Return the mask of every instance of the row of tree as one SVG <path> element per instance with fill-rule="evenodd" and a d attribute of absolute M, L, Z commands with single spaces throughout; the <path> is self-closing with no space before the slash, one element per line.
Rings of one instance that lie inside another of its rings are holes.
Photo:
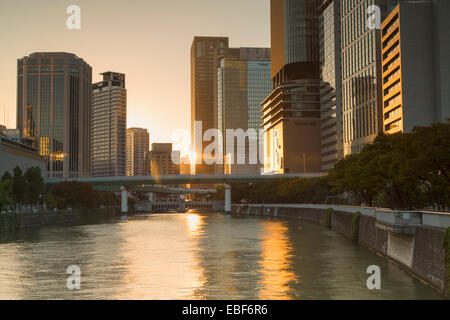
<path fill-rule="evenodd" d="M 232 202 L 287 203 L 331 203 L 388 207 L 398 209 L 429 209 L 446 210 L 450 209 L 450 121 L 446 123 L 437 123 L 429 127 L 417 127 L 410 133 L 401 133 L 390 135 L 380 134 L 375 140 L 373 144 L 368 145 L 358 154 L 353 154 L 338 162 L 333 170 L 327 175 L 321 178 L 311 179 L 300 179 L 282 180 L 270 183 L 248 184 L 238 184 L 232 185 Z M 223 199 L 223 188 L 218 188 L 218 197 Z"/>
<path fill-rule="evenodd" d="M 85 183 L 73 181 L 68 181 L 66 182 L 61 182 L 55 186 L 46 193 L 46 204 L 47 208 L 52 209 L 56 208 L 61 209 L 69 208 L 76 209 L 86 209 L 97 208 L 101 206 L 114 206 L 119 204 L 119 198 L 112 192 L 99 192 L 94 189 L 90 183 Z"/>
<path fill-rule="evenodd" d="M 62 182 L 53 187 L 49 188 L 45 186 L 40 167 L 33 167 L 29 168 L 23 173 L 21 168 L 17 166 L 13 171 L 13 176 L 7 171 L 2 177 L 0 183 L 0 212 L 9 210 L 16 211 L 23 211 L 23 207 L 29 208 L 33 206 L 35 207 L 52 209 L 56 208 L 60 209 L 71 208 L 75 209 L 84 208 L 96 208 L 102 206 L 114 206 L 119 204 L 119 200 L 114 192 L 99 192 L 93 189 L 92 184 L 72 181 L 66 182 Z"/>
<path fill-rule="evenodd" d="M 337 163 L 334 170 L 330 171 L 330 181 L 338 194 L 347 192 L 359 203 L 365 203 L 371 205 L 378 205 L 404 209 L 431 207 L 442 210 L 450 207 L 450 121 L 446 123 L 437 123 L 429 127 L 416 127 L 411 133 L 388 135 L 379 135 L 373 144 L 368 145 L 361 153 L 349 156 Z"/>
<path fill-rule="evenodd" d="M 0 211 L 10 208 L 16 209 L 17 208 L 21 211 L 23 205 L 34 205 L 42 203 L 42 196 L 44 189 L 44 182 L 42 176 L 41 169 L 38 167 L 30 167 L 23 173 L 22 169 L 17 166 L 13 171 L 13 176 L 9 172 L 5 172 L 0 181 Z"/>

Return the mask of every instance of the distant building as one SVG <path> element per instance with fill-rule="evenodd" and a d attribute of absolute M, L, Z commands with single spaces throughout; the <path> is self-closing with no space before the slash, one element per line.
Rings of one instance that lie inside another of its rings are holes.
<path fill-rule="evenodd" d="M 150 173 L 152 176 L 171 175 L 180 175 L 180 167 L 178 163 L 176 163 L 180 161 L 180 156 L 179 151 L 174 151 L 174 158 L 175 162 L 172 160 L 172 143 L 152 143 L 151 147 L 151 151 L 147 154 L 145 160 L 147 164 L 147 168 L 150 167 Z"/>
<path fill-rule="evenodd" d="M 401 2 L 396 7 L 382 23 L 381 53 L 382 57 L 383 128 L 384 132 L 391 134 L 398 132 L 411 132 L 415 126 L 428 126 L 435 122 L 443 122 L 450 117 L 450 96 L 449 92 L 450 76 L 450 23 L 447 15 L 450 11 L 450 1 L 436 1 L 406 2 Z"/>
<path fill-rule="evenodd" d="M 127 152 L 126 156 L 127 164 L 126 168 L 127 172 L 127 176 L 142 176 L 145 174 L 144 167 L 145 155 L 149 150 L 149 134 L 147 129 L 139 128 L 128 128 L 127 131 Z"/>
<path fill-rule="evenodd" d="M 7 139 L 21 144 L 23 143 L 21 131 L 20 129 L 5 129 L 3 132 Z"/>
<path fill-rule="evenodd" d="M 319 68 L 319 15 L 318 0 L 271 0 L 271 74 L 273 86 L 273 90 L 262 103 L 262 125 L 264 129 L 265 174 L 301 173 L 320 172 L 322 168 L 321 157 L 320 79 Z"/>
<path fill-rule="evenodd" d="M 340 0 L 322 0 L 319 9 L 320 13 L 319 26 L 320 50 L 320 77 L 321 81 L 320 90 L 321 120 L 321 145 L 322 171 L 326 171 L 332 169 L 337 161 L 343 158 L 342 114 L 341 71 L 341 31 L 340 26 L 341 22 L 340 17 Z"/>
<path fill-rule="evenodd" d="M 201 37 L 195 36 L 192 43 L 191 50 L 191 139 L 191 143 L 196 153 L 197 162 L 202 162 L 202 164 L 196 164 L 193 169 L 196 174 L 214 174 L 214 165 L 206 165 L 203 156 L 203 151 L 209 143 L 203 141 L 203 135 L 206 130 L 214 128 L 214 100 L 215 96 L 214 85 L 214 79 L 217 75 L 216 62 L 214 58 L 216 49 L 221 48 L 228 48 L 228 37 Z M 202 121 L 202 130 L 195 130 L 195 121 Z"/>
<path fill-rule="evenodd" d="M 29 167 L 40 167 L 43 177 L 46 177 L 46 171 L 47 167 L 46 163 L 46 159 L 40 155 L 39 149 L 33 147 L 28 145 L 25 145 L 9 139 L 4 135 L 0 133 L 0 179 L 6 171 L 13 175 L 13 171 L 16 166 L 19 166 L 24 173 Z"/>
<path fill-rule="evenodd" d="M 92 88 L 93 92 L 92 99 L 92 177 L 117 176 L 126 176 L 126 135 L 127 113 L 127 91 L 125 85 L 125 74 L 114 72 L 106 72 L 101 74 L 103 77 L 103 81 L 93 84 Z"/>
<path fill-rule="evenodd" d="M 17 128 L 22 132 L 22 141 L 38 149 L 41 156 L 45 159 L 47 176 L 54 178 L 73 178 L 90 176 L 91 170 L 91 161 L 90 157 L 91 145 L 91 102 L 92 68 L 82 59 L 71 53 L 57 52 L 41 52 L 31 54 L 17 61 Z"/>
<path fill-rule="evenodd" d="M 216 124 L 218 129 L 222 134 L 223 139 L 222 144 L 224 157 L 228 156 L 230 162 L 230 173 L 241 174 L 260 174 L 261 167 L 259 159 L 261 120 L 261 103 L 271 91 L 272 87 L 270 72 L 270 48 L 241 48 L 239 49 L 226 49 L 223 55 L 218 54 L 217 61 L 218 66 L 217 73 L 217 114 Z M 246 137 L 245 145 L 238 149 L 238 139 L 234 138 L 234 150 L 227 150 L 228 139 L 225 131 L 229 129 L 235 130 L 242 129 L 245 133 L 249 128 L 254 132 Z M 241 155 L 245 160 L 245 164 L 238 164 L 236 159 Z M 218 174 L 224 174 L 223 166 L 218 166 Z M 254 164 L 250 164 L 251 156 L 254 157 Z M 234 55 L 229 50 L 235 50 Z M 230 159 L 233 153 L 235 159 Z M 255 152 L 250 156 L 249 152 Z"/>

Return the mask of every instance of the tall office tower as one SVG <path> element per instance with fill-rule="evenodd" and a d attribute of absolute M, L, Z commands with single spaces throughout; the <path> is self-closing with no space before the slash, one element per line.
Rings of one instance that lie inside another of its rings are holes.
<path fill-rule="evenodd" d="M 410 132 L 416 126 L 428 126 L 435 122 L 443 122 L 450 117 L 450 104 L 448 90 L 450 82 L 450 66 L 449 62 L 450 50 L 450 27 L 447 16 L 442 14 L 442 12 L 450 13 L 450 1 L 422 1 L 420 2 L 401 2 L 382 23 L 382 42 L 383 128 L 385 133 Z"/>
<path fill-rule="evenodd" d="M 273 87 L 273 91 L 262 103 L 262 125 L 264 129 L 265 174 L 278 173 L 305 173 L 321 171 L 320 94 L 319 53 L 319 19 L 318 2 L 314 0 L 271 0 L 271 72 Z"/>
<path fill-rule="evenodd" d="M 387 14 L 390 0 L 341 0 L 341 57 L 343 122 L 344 156 L 360 152 L 365 145 L 372 142 L 382 129 L 382 104 L 381 79 L 381 39 L 380 30 L 368 23 L 370 10 L 369 6 L 376 5 L 380 9 L 381 21 Z"/>
<path fill-rule="evenodd" d="M 214 111 L 213 115 L 214 119 L 214 128 L 219 128 L 218 119 L 218 80 L 217 71 L 221 66 L 221 60 L 224 58 L 236 58 L 240 57 L 240 48 L 220 48 L 220 47 L 215 50 L 214 56 L 214 60 L 216 64 L 215 67 L 216 77 L 215 75 L 213 84 L 214 96 Z"/>
<path fill-rule="evenodd" d="M 322 0 L 319 8 L 320 14 L 319 28 L 320 40 L 320 56 L 321 98 L 321 136 L 322 158 L 322 171 L 326 171 L 332 169 L 337 161 L 343 158 L 342 115 L 341 71 L 340 14 L 340 0 Z"/>
<path fill-rule="evenodd" d="M 144 164 L 145 159 L 145 155 L 149 150 L 149 134 L 146 129 L 140 128 L 128 128 L 127 131 L 127 139 L 126 166 L 127 176 L 141 176 L 145 175 Z"/>
<path fill-rule="evenodd" d="M 92 176 L 96 177 L 113 176 L 126 176 L 126 135 L 127 113 L 127 92 L 125 86 L 125 75 L 121 73 L 111 72 L 106 72 L 101 74 L 103 77 L 103 81 L 93 84 L 92 88 L 93 92 L 92 103 Z"/>
<path fill-rule="evenodd" d="M 195 36 L 191 48 L 191 142 L 196 154 L 196 164 L 193 171 L 197 174 L 210 174 L 214 173 L 214 165 L 205 164 L 205 160 L 203 156 L 203 151 L 210 142 L 203 142 L 203 135 L 206 130 L 214 128 L 214 99 L 215 95 L 214 88 L 214 79 L 217 75 L 216 62 L 214 58 L 215 54 L 217 48 L 228 48 L 228 37 L 199 37 Z M 195 129 L 195 121 L 201 121 L 202 127 Z"/>
<path fill-rule="evenodd" d="M 259 137 L 261 126 L 261 103 L 270 92 L 272 88 L 270 62 L 270 48 L 241 48 L 236 51 L 235 57 L 227 53 L 217 56 L 218 65 L 217 74 L 217 127 L 222 134 L 223 140 L 222 144 L 223 152 L 229 169 L 226 173 L 241 174 L 259 174 L 261 168 L 259 158 Z M 226 131 L 230 129 L 237 133 L 241 130 L 247 134 L 244 142 L 233 136 L 232 142 L 228 140 Z M 229 151 L 228 144 L 233 143 L 233 148 Z M 245 163 L 237 163 L 240 156 Z M 223 170 L 217 173 L 224 174 Z"/>
<path fill-rule="evenodd" d="M 23 142 L 32 145 L 40 150 L 40 154 L 46 161 L 47 177 L 58 178 L 73 178 L 90 176 L 91 168 L 90 152 L 91 148 L 91 100 L 92 68 L 82 59 L 71 53 L 57 52 L 38 52 L 17 60 L 17 67 L 17 128 L 21 130 Z"/>
<path fill-rule="evenodd" d="M 152 143 L 151 147 L 151 151 L 147 155 L 146 160 L 150 165 L 151 176 L 172 175 L 180 175 L 180 166 L 172 160 L 172 143 Z M 175 151 L 175 157 L 177 157 L 177 163 L 179 159 L 179 151 Z"/>

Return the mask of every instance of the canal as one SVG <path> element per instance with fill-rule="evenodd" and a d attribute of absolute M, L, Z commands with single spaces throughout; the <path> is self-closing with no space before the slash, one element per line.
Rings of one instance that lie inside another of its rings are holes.
<path fill-rule="evenodd" d="M 184 214 L 158 214 L 134 216 L 125 221 L 116 220 L 105 223 L 60 227 L 50 227 L 27 231 L 17 235 L 0 238 L 0 299 L 443 299 L 441 295 L 368 249 L 353 242 L 345 236 L 320 226 L 295 220 L 280 220 L 252 217 L 238 217 L 207 213 L 188 213 Z M 367 266 L 376 265 L 381 268 L 381 290 L 367 290 Z M 66 285 L 67 267 L 77 265 L 81 271 L 81 290 L 69 290 Z"/>

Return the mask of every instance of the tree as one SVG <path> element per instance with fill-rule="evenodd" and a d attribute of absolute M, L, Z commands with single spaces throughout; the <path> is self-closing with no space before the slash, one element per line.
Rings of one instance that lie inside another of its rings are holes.
<path fill-rule="evenodd" d="M 68 181 L 66 182 L 62 182 L 56 185 L 51 192 L 51 196 L 50 200 L 57 199 L 56 203 L 58 203 L 58 207 L 65 208 L 69 207 L 74 209 L 83 208 L 93 208 L 97 207 L 102 204 L 102 200 L 100 194 L 94 189 L 90 183 L 84 183 L 73 181 Z"/>
<path fill-rule="evenodd" d="M 101 200 L 101 204 L 103 204 L 105 206 L 109 207 L 117 205 L 119 202 L 119 201 L 115 193 L 113 192 L 102 192 L 101 194 L 100 192 Z"/>
<path fill-rule="evenodd" d="M 442 210 L 450 207 L 450 121 L 446 123 L 436 123 L 429 127 L 415 127 L 411 133 L 390 135 L 380 134 L 375 140 L 373 144 L 368 145 L 358 154 L 353 154 L 338 162 L 329 174 L 331 181 L 337 193 L 351 193 L 359 204 L 363 202 L 370 204 L 377 202 L 382 205 L 397 209 L 403 209 L 424 208 L 428 206 L 438 207 Z"/>
<path fill-rule="evenodd" d="M 10 180 L 12 180 L 12 176 L 11 175 L 7 170 L 3 175 L 1 179 L 1 181 Z"/>
<path fill-rule="evenodd" d="M 7 179 L 0 181 L 0 212 L 7 209 L 9 207 L 13 204 L 13 184 L 12 179 Z"/>
<path fill-rule="evenodd" d="M 411 135 L 410 140 L 411 149 L 418 150 L 414 156 L 412 169 L 417 173 L 421 186 L 426 192 L 426 199 L 429 204 L 434 204 L 442 210 L 446 208 L 450 208 L 450 120 L 446 123 L 436 123 L 429 127 L 416 127 Z"/>
<path fill-rule="evenodd" d="M 38 167 L 32 167 L 27 169 L 24 176 L 27 182 L 28 191 L 25 198 L 28 204 L 34 204 L 38 203 L 40 199 L 44 189 L 44 181 L 41 173 L 41 169 Z"/>
<path fill-rule="evenodd" d="M 22 173 L 21 167 L 17 166 L 16 166 L 13 171 L 13 195 L 14 203 L 15 205 L 19 205 L 19 210 L 21 210 L 22 206 L 22 205 L 25 201 L 25 197 L 28 190 L 27 182 Z"/>

